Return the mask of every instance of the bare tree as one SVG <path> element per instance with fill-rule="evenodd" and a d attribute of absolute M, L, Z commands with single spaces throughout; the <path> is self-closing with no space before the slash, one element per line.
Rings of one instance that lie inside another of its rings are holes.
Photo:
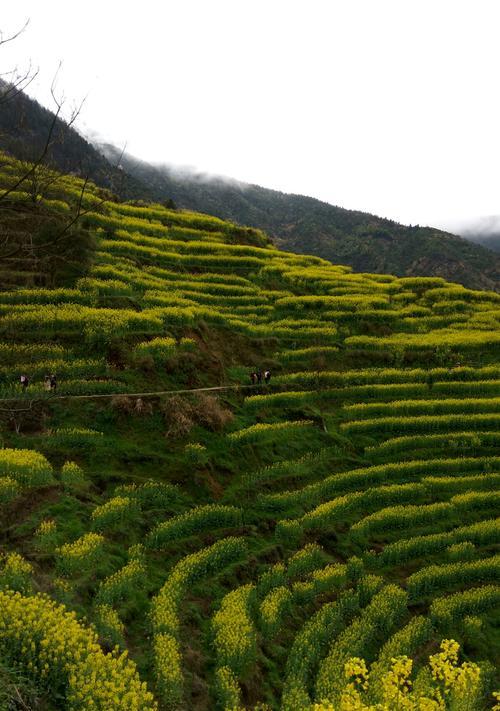
<path fill-rule="evenodd" d="M 57 83 L 60 71 L 61 63 L 52 80 L 50 91 L 54 107 L 42 145 L 25 161 L 18 161 L 19 169 L 15 177 L 0 189 L 0 261 L 13 270 L 35 273 L 40 272 L 40 266 L 52 262 L 64 263 L 75 246 L 75 228 L 85 211 L 83 206 L 90 176 L 82 171 L 83 177 L 80 194 L 71 206 L 71 212 L 63 218 L 46 207 L 43 200 L 57 189 L 57 183 L 63 179 L 61 173 L 53 168 L 51 162 L 51 153 L 54 146 L 62 144 L 81 112 L 85 99 L 71 109 L 67 118 L 63 117 L 67 99 L 58 91 Z M 39 70 L 33 71 L 30 65 L 26 71 L 13 70 L 7 74 L 9 81 L 0 78 L 0 106 L 16 101 L 16 108 L 23 97 L 20 96 L 37 75 Z M 0 32 L 0 47 L 18 38 L 27 28 L 29 20 L 19 31 L 9 35 Z M 101 202 L 91 209 L 98 209 L 107 199 L 103 198 Z"/>
<path fill-rule="evenodd" d="M 21 70 L 17 67 L 0 74 L 0 106 L 25 90 L 38 74 L 38 69 L 31 66 L 31 61 L 26 69 Z M 23 26 L 17 31 L 12 34 L 7 35 L 0 29 L 0 47 L 15 40 L 24 33 L 30 23 L 28 18 Z"/>

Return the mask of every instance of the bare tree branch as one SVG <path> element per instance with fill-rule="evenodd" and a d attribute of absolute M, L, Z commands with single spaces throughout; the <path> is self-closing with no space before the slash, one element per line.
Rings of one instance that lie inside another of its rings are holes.
<path fill-rule="evenodd" d="M 12 35 L 5 37 L 3 32 L 4 31 L 0 30 L 0 46 L 1 46 L 18 38 L 27 28 L 31 20 L 28 18 L 25 23 L 17 32 Z"/>

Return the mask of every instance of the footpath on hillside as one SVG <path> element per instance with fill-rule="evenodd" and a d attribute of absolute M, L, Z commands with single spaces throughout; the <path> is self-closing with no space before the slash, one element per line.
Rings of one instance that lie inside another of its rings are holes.
<path fill-rule="evenodd" d="M 68 399 L 85 399 L 108 398 L 123 396 L 126 397 L 151 397 L 164 395 L 185 394 L 195 392 L 202 392 L 232 390 L 248 389 L 269 388 L 269 385 L 259 384 L 234 384 L 232 385 L 227 385 L 197 388 L 156 391 L 142 392 L 125 392 L 123 391 L 111 393 L 83 394 L 39 395 L 30 397 L 26 395 L 25 397 L 14 396 L 6 398 L 0 398 L 0 402 L 8 402 L 17 401 L 21 402 L 44 401 L 48 401 Z"/>

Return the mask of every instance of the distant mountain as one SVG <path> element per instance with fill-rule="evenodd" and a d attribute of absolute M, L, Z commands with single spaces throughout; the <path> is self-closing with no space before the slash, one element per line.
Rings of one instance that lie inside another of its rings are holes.
<path fill-rule="evenodd" d="M 49 156 L 54 166 L 64 172 L 89 176 L 96 184 L 110 189 L 122 199 L 164 201 L 172 199 L 179 208 L 188 208 L 265 230 L 279 247 L 295 252 L 318 255 L 335 263 L 349 265 L 358 271 L 404 275 L 440 276 L 476 289 L 500 289 L 500 257 L 481 246 L 446 232 L 429 227 L 407 226 L 363 212 L 348 210 L 305 196 L 288 194 L 254 185 L 168 166 L 156 166 L 137 159 L 110 145 L 92 145 L 75 130 L 58 120 Z M 0 105 L 0 147 L 18 158 L 33 160 L 43 149 L 53 114 L 26 95 L 20 94 L 13 100 Z"/>
<path fill-rule="evenodd" d="M 455 224 L 453 229 L 460 235 L 469 240 L 482 245 L 496 252 L 500 252 L 500 215 L 494 215 L 473 219 L 466 220 Z"/>
<path fill-rule="evenodd" d="M 280 248 L 295 252 L 318 255 L 335 263 L 350 265 L 357 271 L 406 275 L 439 276 L 477 289 L 500 289 L 500 258 L 484 248 L 458 236 L 430 227 L 406 226 L 367 213 L 340 208 L 310 197 L 288 194 L 258 186 L 165 165 L 154 166 L 124 153 L 121 162 L 126 171 L 141 181 L 158 198 L 171 197 L 178 206 L 197 210 L 266 230 Z M 117 161 L 119 150 L 109 144 L 99 146 L 110 160 Z"/>

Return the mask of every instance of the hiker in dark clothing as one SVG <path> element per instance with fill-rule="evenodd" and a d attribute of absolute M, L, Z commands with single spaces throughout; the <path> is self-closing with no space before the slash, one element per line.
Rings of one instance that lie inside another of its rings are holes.
<path fill-rule="evenodd" d="M 250 377 L 252 385 L 255 385 L 257 382 L 257 376 L 256 372 L 252 372 L 250 375 Z"/>
<path fill-rule="evenodd" d="M 50 377 L 50 386 L 52 391 L 56 391 L 57 389 L 57 380 L 55 375 L 53 373 Z"/>
<path fill-rule="evenodd" d="M 262 371 L 259 369 L 257 372 L 257 380 L 258 384 L 261 384 L 263 379 Z"/>
<path fill-rule="evenodd" d="M 44 387 L 45 391 L 49 392 L 51 389 L 51 379 L 49 375 L 45 375 L 44 380 Z"/>
<path fill-rule="evenodd" d="M 266 370 L 264 373 L 264 379 L 266 384 L 269 384 L 271 378 L 271 374 L 270 370 Z"/>
<path fill-rule="evenodd" d="M 24 374 L 23 373 L 20 377 L 20 383 L 24 391 L 25 390 L 26 390 L 29 384 L 29 377 Z"/>

